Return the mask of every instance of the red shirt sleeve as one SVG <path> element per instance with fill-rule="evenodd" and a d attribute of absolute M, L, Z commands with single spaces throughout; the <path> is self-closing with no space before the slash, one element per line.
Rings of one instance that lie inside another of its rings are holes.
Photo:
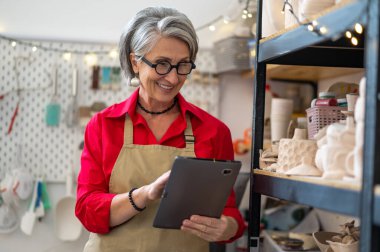
<path fill-rule="evenodd" d="M 219 135 L 216 139 L 217 142 L 215 146 L 216 146 L 215 151 L 216 151 L 215 155 L 216 159 L 234 160 L 234 155 L 231 135 L 230 130 L 223 124 L 222 124 Z M 235 194 L 233 190 L 232 190 L 225 207 L 223 211 L 223 215 L 232 217 L 237 221 L 238 225 L 238 230 L 234 237 L 227 241 L 222 242 L 231 242 L 242 236 L 243 233 L 246 227 L 244 220 L 236 204 Z"/>
<path fill-rule="evenodd" d="M 102 147 L 101 130 L 100 116 L 98 115 L 92 118 L 86 128 L 84 139 L 84 147 L 81 158 L 81 170 L 78 177 L 77 198 L 75 213 L 78 218 L 88 231 L 98 233 L 105 233 L 109 232 L 110 207 L 114 194 L 110 194 L 107 180 L 103 170 L 102 159 Z"/>

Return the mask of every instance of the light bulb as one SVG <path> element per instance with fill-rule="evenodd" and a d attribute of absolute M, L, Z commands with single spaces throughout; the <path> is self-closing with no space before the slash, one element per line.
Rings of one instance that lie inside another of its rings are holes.
<path fill-rule="evenodd" d="M 352 37 L 352 33 L 350 31 L 346 31 L 345 35 L 347 38 L 351 38 Z"/>
<path fill-rule="evenodd" d="M 228 24 L 229 22 L 229 20 L 225 19 L 223 20 L 224 24 Z"/>
<path fill-rule="evenodd" d="M 242 19 L 247 19 L 247 15 L 243 14 L 242 17 Z"/>
<path fill-rule="evenodd" d="M 32 52 L 36 52 L 38 48 L 35 46 L 32 47 Z"/>
<path fill-rule="evenodd" d="M 109 57 L 113 59 L 116 59 L 118 57 L 118 53 L 116 49 L 112 49 L 109 53 Z"/>
<path fill-rule="evenodd" d="M 97 56 L 95 54 L 91 53 L 92 54 L 87 54 L 85 57 L 85 61 L 87 65 L 92 66 L 96 65 L 97 61 Z"/>
<path fill-rule="evenodd" d="M 12 47 L 16 47 L 17 43 L 16 41 L 12 41 L 11 44 Z"/>
<path fill-rule="evenodd" d="M 310 24 L 307 26 L 307 27 L 309 31 L 314 31 L 314 26 Z"/>
<path fill-rule="evenodd" d="M 322 26 L 319 30 L 321 34 L 326 34 L 327 32 L 327 28 L 324 26 Z"/>
<path fill-rule="evenodd" d="M 67 52 L 65 54 L 64 52 L 62 56 L 64 60 L 69 61 L 71 60 L 71 53 Z"/>
<path fill-rule="evenodd" d="M 359 34 L 362 34 L 363 30 L 363 28 L 361 24 L 357 23 L 356 23 L 354 27 L 355 31 Z"/>
<path fill-rule="evenodd" d="M 248 10 L 246 9 L 244 9 L 243 12 L 243 14 L 248 14 Z"/>
<path fill-rule="evenodd" d="M 213 25 L 210 25 L 209 28 L 210 31 L 215 31 L 216 29 L 217 28 Z"/>
<path fill-rule="evenodd" d="M 315 20 L 313 20 L 312 23 L 313 26 L 317 26 L 318 24 L 319 23 Z"/>
<path fill-rule="evenodd" d="M 252 18 L 253 17 L 252 13 L 249 13 L 247 14 L 248 18 Z"/>
<path fill-rule="evenodd" d="M 351 39 L 351 43 L 355 46 L 359 45 L 358 44 L 358 39 L 356 37 L 352 37 Z"/>

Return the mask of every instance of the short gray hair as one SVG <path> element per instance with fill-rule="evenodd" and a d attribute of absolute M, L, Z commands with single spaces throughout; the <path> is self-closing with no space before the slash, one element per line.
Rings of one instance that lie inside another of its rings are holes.
<path fill-rule="evenodd" d="M 121 36 L 119 46 L 119 57 L 122 70 L 128 82 L 135 76 L 130 59 L 130 53 L 135 53 L 136 55 L 143 56 L 153 48 L 160 37 L 173 37 L 182 40 L 188 45 L 190 53 L 190 58 L 194 63 L 198 50 L 198 39 L 194 28 L 191 22 L 186 15 L 172 8 L 160 7 L 148 7 L 138 12 L 127 25 Z"/>

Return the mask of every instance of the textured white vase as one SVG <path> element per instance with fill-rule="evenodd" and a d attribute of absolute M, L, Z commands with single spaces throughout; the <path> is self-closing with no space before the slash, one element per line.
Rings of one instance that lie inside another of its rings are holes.
<path fill-rule="evenodd" d="M 293 139 L 284 138 L 280 140 L 278 161 L 277 164 L 278 168 L 277 172 L 281 173 L 285 173 L 298 166 L 303 165 L 303 168 L 298 167 L 298 169 L 290 173 L 293 175 L 305 175 L 307 172 L 307 166 L 315 167 L 314 161 L 317 148 L 316 141 L 314 140 L 306 140 L 306 134 L 305 129 L 296 129 Z M 299 173 L 297 174 L 297 171 L 302 172 L 302 174 Z"/>

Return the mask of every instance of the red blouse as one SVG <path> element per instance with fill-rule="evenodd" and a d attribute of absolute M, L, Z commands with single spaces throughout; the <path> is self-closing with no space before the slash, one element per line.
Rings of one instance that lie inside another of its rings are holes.
<path fill-rule="evenodd" d="M 214 117 L 185 100 L 182 95 L 178 93 L 178 102 L 181 112 L 180 116 L 174 121 L 160 141 L 157 141 L 143 117 L 135 112 L 139 89 L 137 89 L 129 98 L 122 102 L 109 107 L 94 116 L 87 125 L 84 140 L 84 147 L 81 158 L 81 169 L 78 177 L 77 198 L 75 213 L 87 230 L 96 233 L 107 233 L 111 230 L 109 225 L 110 215 L 110 204 L 115 194 L 109 193 L 109 182 L 112 170 L 123 144 L 123 139 L 125 116 L 127 112 L 132 121 L 134 133 L 133 140 L 134 144 L 145 145 L 156 144 L 184 148 L 185 144 L 183 133 L 186 127 L 185 113 L 189 111 L 195 140 L 195 157 L 233 160 L 234 156 L 230 132 L 226 125 Z M 245 225 L 242 217 L 236 206 L 233 190 L 227 201 L 223 214 L 234 218 L 239 223 L 239 228 L 235 238 L 240 237 L 245 229 Z"/>

